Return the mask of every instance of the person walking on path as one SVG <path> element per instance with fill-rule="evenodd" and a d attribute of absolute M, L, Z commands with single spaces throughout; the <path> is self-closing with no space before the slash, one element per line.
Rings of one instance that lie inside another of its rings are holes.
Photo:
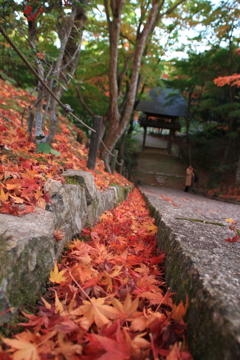
<path fill-rule="evenodd" d="M 194 169 L 191 164 L 190 164 L 186 170 L 186 177 L 185 190 L 183 191 L 188 192 L 189 189 L 192 184 L 193 180 L 194 173 Z"/>

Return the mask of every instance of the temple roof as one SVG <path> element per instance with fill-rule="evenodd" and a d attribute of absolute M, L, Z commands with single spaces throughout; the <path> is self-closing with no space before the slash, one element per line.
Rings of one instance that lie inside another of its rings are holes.
<path fill-rule="evenodd" d="M 141 111 L 151 116 L 155 116 L 160 115 L 158 116 L 175 117 L 182 117 L 186 115 L 187 105 L 184 99 L 180 94 L 178 90 L 174 89 L 167 88 L 163 88 L 157 87 L 159 88 L 152 88 L 148 93 L 150 100 L 140 101 L 136 109 L 137 111 Z"/>

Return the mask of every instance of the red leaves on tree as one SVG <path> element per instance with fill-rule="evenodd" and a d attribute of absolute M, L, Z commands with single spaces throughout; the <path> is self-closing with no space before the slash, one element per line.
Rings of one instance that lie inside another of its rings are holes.
<path fill-rule="evenodd" d="M 26 5 L 24 12 L 24 15 L 27 17 L 28 21 L 35 21 L 38 15 L 42 13 L 43 13 L 43 9 L 42 8 L 37 6 L 38 7 L 33 7 L 29 5 Z"/>
<path fill-rule="evenodd" d="M 230 76 L 217 77 L 219 78 L 214 79 L 214 82 L 216 85 L 221 87 L 222 86 L 227 85 L 240 87 L 240 74 L 234 74 Z"/>
<path fill-rule="evenodd" d="M 183 319 L 187 309 L 187 304 L 173 304 L 171 294 L 166 291 L 162 275 L 162 266 L 165 256 L 156 249 L 156 231 L 154 223 L 139 191 L 135 189 L 123 203 L 111 211 L 107 211 L 101 217 L 100 222 L 90 229 L 85 229 L 82 234 L 83 238 L 72 241 L 63 256 L 61 264 L 56 263 L 50 275 L 52 286 L 48 291 L 47 296 L 48 300 L 42 299 L 42 303 L 37 314 L 23 314 L 28 318 L 29 322 L 20 324 L 25 330 L 11 339 L 3 339 L 7 359 L 12 360 L 20 357 L 20 351 L 23 351 L 24 359 L 31 355 L 35 359 L 52 359 L 113 360 L 133 359 L 143 360 L 147 359 L 192 360 L 191 356 L 184 346 L 186 326 Z"/>

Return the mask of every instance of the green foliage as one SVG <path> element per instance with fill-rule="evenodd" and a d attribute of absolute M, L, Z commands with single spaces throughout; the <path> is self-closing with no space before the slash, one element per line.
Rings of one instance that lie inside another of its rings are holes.
<path fill-rule="evenodd" d="M 138 155 L 141 151 L 141 145 L 140 145 L 138 140 L 137 140 L 133 137 L 134 133 L 133 134 L 127 134 L 125 137 L 124 152 L 123 156 L 124 164 L 128 177 L 130 176 L 132 170 L 137 164 Z M 121 139 L 120 139 L 116 145 L 116 149 L 118 150 L 120 149 Z"/>
<path fill-rule="evenodd" d="M 56 156 L 60 156 L 61 154 L 57 151 L 53 149 L 52 149 L 50 145 L 46 143 L 38 143 L 37 146 L 37 153 L 41 153 L 48 154 L 50 153 Z"/>

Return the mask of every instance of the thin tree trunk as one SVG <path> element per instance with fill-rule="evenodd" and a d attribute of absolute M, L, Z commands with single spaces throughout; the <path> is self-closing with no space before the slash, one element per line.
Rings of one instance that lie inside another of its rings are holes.
<path fill-rule="evenodd" d="M 239 154 L 239 159 L 236 171 L 236 184 L 240 185 L 240 156 Z"/>

